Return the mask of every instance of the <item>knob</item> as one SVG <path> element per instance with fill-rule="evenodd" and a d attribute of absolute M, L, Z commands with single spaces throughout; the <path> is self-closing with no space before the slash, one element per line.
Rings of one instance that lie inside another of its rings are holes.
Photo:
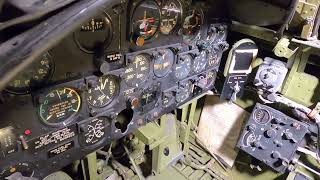
<path fill-rule="evenodd" d="M 288 140 L 290 140 L 290 142 L 295 143 L 298 141 L 294 138 L 293 139 L 293 134 L 290 132 L 285 132 L 283 135 L 284 138 Z"/>
<path fill-rule="evenodd" d="M 257 140 L 253 142 L 253 146 L 260 149 L 265 149 L 264 145 L 263 147 L 260 141 L 258 140 Z"/>
<path fill-rule="evenodd" d="M 277 159 L 281 158 L 281 154 L 277 151 L 273 151 L 275 152 L 272 152 L 271 156 L 273 157 L 271 158 Z"/>
<path fill-rule="evenodd" d="M 268 138 L 274 138 L 276 135 L 276 131 L 272 129 L 270 129 L 265 132 L 265 136 Z"/>

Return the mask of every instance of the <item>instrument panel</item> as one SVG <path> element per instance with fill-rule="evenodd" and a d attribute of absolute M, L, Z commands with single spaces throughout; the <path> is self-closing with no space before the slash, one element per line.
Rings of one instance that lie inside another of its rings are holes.
<path fill-rule="evenodd" d="M 164 1 L 142 0 L 144 1 L 125 1 L 117 6 L 103 8 L 100 13 L 78 28 L 71 36 L 67 37 L 58 45 L 40 57 L 38 61 L 23 72 L 13 81 L 1 95 L 0 111 L 2 118 L 0 125 L 0 180 L 15 172 L 21 172 L 24 176 L 43 177 L 100 148 L 132 132 L 136 129 L 154 120 L 193 99 L 213 89 L 222 54 L 228 47 L 226 40 L 227 28 L 226 24 L 213 22 L 204 26 L 205 11 L 195 4 L 193 9 L 186 8 L 189 1 L 172 0 Z M 127 17 L 123 16 L 121 12 L 127 12 Z"/>

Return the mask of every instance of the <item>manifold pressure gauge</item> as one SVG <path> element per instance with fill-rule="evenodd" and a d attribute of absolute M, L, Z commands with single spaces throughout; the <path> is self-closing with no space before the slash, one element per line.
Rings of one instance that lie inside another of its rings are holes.
<path fill-rule="evenodd" d="M 60 87 L 62 88 L 57 88 L 52 90 L 47 94 L 39 99 L 40 102 L 39 113 L 41 119 L 45 124 L 55 126 L 64 125 L 64 126 L 71 122 L 72 121 L 74 116 L 79 112 L 81 104 L 81 100 L 80 96 L 77 91 L 71 88 L 65 87 Z"/>
<path fill-rule="evenodd" d="M 98 82 L 93 83 L 92 86 L 94 87 L 89 88 L 87 98 L 88 103 L 92 106 L 94 107 L 101 108 L 110 104 L 116 95 L 116 94 L 118 90 L 118 85 L 115 78 L 114 77 L 110 75 L 106 75 L 99 78 Z"/>

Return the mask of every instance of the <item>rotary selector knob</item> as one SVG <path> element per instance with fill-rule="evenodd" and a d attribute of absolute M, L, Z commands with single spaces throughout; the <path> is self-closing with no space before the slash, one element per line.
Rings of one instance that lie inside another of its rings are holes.
<path fill-rule="evenodd" d="M 277 159 L 281 158 L 281 154 L 277 151 L 273 151 L 275 152 L 272 152 L 271 156 L 273 157 L 271 158 Z"/>
<path fill-rule="evenodd" d="M 275 138 L 276 136 L 276 131 L 272 129 L 270 129 L 265 132 L 265 136 L 268 138 Z"/>

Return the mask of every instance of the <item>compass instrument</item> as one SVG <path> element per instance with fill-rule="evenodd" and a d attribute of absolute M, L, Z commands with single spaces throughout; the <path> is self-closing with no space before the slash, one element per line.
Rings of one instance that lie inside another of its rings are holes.
<path fill-rule="evenodd" d="M 176 27 L 181 18 L 182 14 L 182 8 L 180 2 L 179 2 L 175 0 L 171 0 L 171 1 L 166 2 L 164 6 L 162 7 L 161 12 L 161 24 L 160 29 L 161 33 L 166 34 L 166 35 L 171 33 Z"/>
<path fill-rule="evenodd" d="M 81 100 L 80 96 L 76 90 L 69 88 L 65 87 L 61 87 L 63 88 L 58 88 L 51 91 L 46 95 L 44 97 L 40 97 L 40 101 L 39 114 L 41 119 L 45 124 L 54 126 L 61 125 L 67 125 L 78 112 L 80 109 L 81 104 Z"/>
<path fill-rule="evenodd" d="M 106 49 L 109 45 L 111 41 L 112 37 L 113 30 L 112 28 L 111 21 L 108 15 L 103 12 L 99 15 L 91 19 L 80 27 L 74 34 L 75 41 L 78 47 L 83 51 L 87 53 L 93 53 L 101 50 L 102 49 Z"/>
<path fill-rule="evenodd" d="M 114 77 L 109 75 L 98 78 L 100 79 L 95 84 L 93 87 L 89 88 L 88 93 L 87 100 L 90 105 L 94 107 L 100 108 L 106 106 L 110 103 L 111 103 L 113 99 L 116 95 L 118 89 L 118 85 Z"/>
<path fill-rule="evenodd" d="M 49 80 L 52 74 L 54 69 L 53 64 L 52 57 L 48 52 L 46 53 L 45 53 L 41 56 L 30 66 L 23 71 L 18 74 L 8 85 L 6 88 L 6 92 L 7 91 L 14 94 L 26 94 L 30 92 L 30 90 L 31 90 L 42 85 Z"/>
<path fill-rule="evenodd" d="M 176 78 L 180 80 L 185 78 L 189 75 L 191 70 L 192 56 L 189 54 L 185 54 L 187 55 L 183 55 L 179 57 L 175 67 L 175 74 Z"/>
<path fill-rule="evenodd" d="M 154 61 L 154 74 L 158 77 L 160 78 L 166 76 L 169 72 L 170 71 L 174 61 L 175 57 L 175 55 L 172 50 L 168 49 L 163 49 L 165 50 L 160 50 L 158 55 L 156 57 Z"/>
<path fill-rule="evenodd" d="M 131 32 L 132 32 L 131 36 L 132 40 L 136 43 L 136 45 L 140 46 L 144 45 L 144 42 L 154 37 L 159 28 L 160 24 L 160 10 L 159 6 L 155 2 L 151 0 L 148 0 L 143 2 L 135 8 L 134 12 L 131 19 L 132 25 Z"/>
<path fill-rule="evenodd" d="M 130 85 L 138 87 L 140 83 L 144 81 L 148 75 L 150 71 L 150 56 L 146 54 L 140 54 L 136 56 L 135 56 L 132 62 L 126 67 L 124 75 L 124 78 L 127 84 Z"/>

